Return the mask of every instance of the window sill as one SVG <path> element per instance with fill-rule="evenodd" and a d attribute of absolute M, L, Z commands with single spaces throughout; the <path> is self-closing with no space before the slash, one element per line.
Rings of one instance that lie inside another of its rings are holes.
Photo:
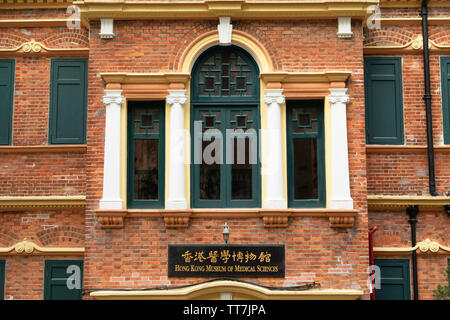
<path fill-rule="evenodd" d="M 289 218 L 302 217 L 328 217 L 329 221 L 329 226 L 333 228 L 349 228 L 353 227 L 355 219 L 359 211 L 357 210 L 348 210 L 326 209 L 324 208 L 316 209 L 222 209 L 194 209 L 176 210 L 154 209 L 104 210 L 96 210 L 101 228 L 123 228 L 124 224 L 124 218 L 142 217 L 157 218 L 163 218 L 167 228 L 187 228 L 191 219 L 201 218 L 222 219 L 226 218 L 231 219 L 239 219 L 262 218 L 265 228 L 284 228 L 289 226 Z"/>

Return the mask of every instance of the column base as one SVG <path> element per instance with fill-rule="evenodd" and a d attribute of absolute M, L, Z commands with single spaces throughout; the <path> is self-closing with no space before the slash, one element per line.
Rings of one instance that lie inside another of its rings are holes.
<path fill-rule="evenodd" d="M 330 199 L 330 208 L 333 209 L 354 209 L 353 205 L 353 201 L 352 198 L 347 198 L 349 199 Z"/>
<path fill-rule="evenodd" d="M 123 203 L 122 199 L 101 199 L 100 202 L 100 209 L 117 210 L 122 210 L 123 208 Z"/>
<path fill-rule="evenodd" d="M 276 200 L 274 199 L 269 199 L 264 201 L 264 208 L 267 209 L 286 209 L 287 207 L 287 202 L 283 199 Z"/>
<path fill-rule="evenodd" d="M 187 209 L 187 200 L 169 200 L 165 202 L 165 209 L 174 210 L 178 210 Z"/>

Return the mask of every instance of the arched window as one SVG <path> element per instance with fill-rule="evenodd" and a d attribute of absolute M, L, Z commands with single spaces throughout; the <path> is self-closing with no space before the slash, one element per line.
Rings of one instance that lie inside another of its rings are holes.
<path fill-rule="evenodd" d="M 251 56 L 241 48 L 234 46 L 224 47 L 218 46 L 206 50 L 197 60 L 192 72 L 191 89 L 192 166 L 191 173 L 192 206 L 205 208 L 224 207 L 260 207 L 260 186 L 259 137 L 260 122 L 259 103 L 259 68 Z"/>

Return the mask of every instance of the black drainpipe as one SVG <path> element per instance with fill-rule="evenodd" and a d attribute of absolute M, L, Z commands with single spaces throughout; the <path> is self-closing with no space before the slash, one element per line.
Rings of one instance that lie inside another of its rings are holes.
<path fill-rule="evenodd" d="M 417 217 L 419 211 L 418 206 L 412 206 L 407 208 L 407 215 L 408 213 L 410 219 L 407 221 L 410 223 L 411 227 L 411 245 L 413 248 L 416 244 L 416 223 L 418 222 Z M 419 300 L 418 293 L 418 282 L 417 259 L 417 255 L 416 250 L 412 250 L 412 261 L 413 283 L 413 299 L 415 300 Z"/>
<path fill-rule="evenodd" d="M 428 39 L 428 13 L 427 0 L 422 0 L 421 12 L 420 14 L 422 18 L 423 47 L 424 76 L 425 78 L 425 93 L 423 97 L 425 101 L 426 107 L 426 116 L 427 134 L 428 156 L 429 180 L 429 191 L 432 196 L 437 196 L 435 178 L 434 150 L 433 143 L 432 117 L 431 104 L 432 97 L 431 93 L 430 76 L 429 54 Z"/>

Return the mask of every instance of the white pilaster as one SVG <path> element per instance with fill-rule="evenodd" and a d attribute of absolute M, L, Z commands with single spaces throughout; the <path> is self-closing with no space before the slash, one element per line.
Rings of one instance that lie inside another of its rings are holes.
<path fill-rule="evenodd" d="M 123 96 L 121 94 L 122 90 L 105 90 L 105 95 L 103 98 L 103 102 L 106 107 L 105 145 L 104 154 L 104 165 L 103 188 L 103 196 L 100 202 L 100 209 L 122 209 L 122 200 L 120 196 L 120 156 L 121 138 L 120 134 L 121 116 L 121 106 L 124 100 Z"/>
<path fill-rule="evenodd" d="M 185 194 L 184 140 L 184 105 L 187 101 L 186 90 L 169 90 L 169 96 L 166 97 L 166 101 L 170 106 L 170 135 L 169 152 L 170 156 L 169 169 L 168 199 L 165 204 L 165 209 L 187 209 L 187 202 Z"/>
<path fill-rule="evenodd" d="M 346 105 L 349 101 L 349 97 L 347 94 L 347 88 L 337 88 L 335 89 L 330 89 L 330 95 L 327 97 L 331 105 L 331 142 L 332 186 L 332 193 L 330 201 L 330 208 L 335 209 L 353 209 L 353 201 L 350 192 L 350 186 L 348 160 L 347 124 L 346 117 Z"/>
<path fill-rule="evenodd" d="M 266 198 L 264 202 L 264 208 L 277 209 L 287 208 L 287 202 L 284 196 L 282 149 L 281 126 L 281 104 L 285 103 L 285 98 L 282 94 L 283 89 L 265 89 L 264 101 L 267 105 L 267 149 L 265 154 L 267 158 L 264 172 L 267 178 L 266 183 Z"/>

